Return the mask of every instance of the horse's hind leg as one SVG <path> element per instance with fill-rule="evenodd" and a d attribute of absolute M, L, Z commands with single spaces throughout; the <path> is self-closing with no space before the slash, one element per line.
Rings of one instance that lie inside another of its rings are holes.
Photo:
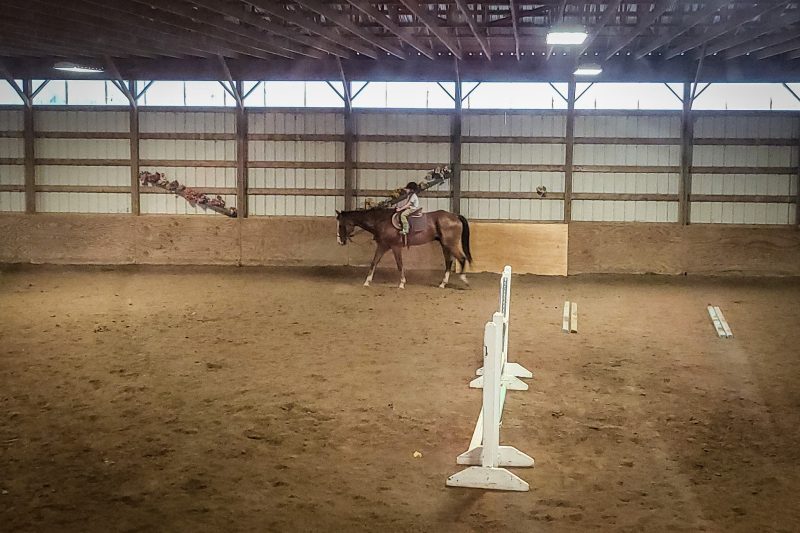
<path fill-rule="evenodd" d="M 406 281 L 404 267 L 402 257 L 402 247 L 393 247 L 392 250 L 396 260 L 397 266 L 401 276 L 400 283 L 398 287 L 399 288 L 404 290 Z"/>
<path fill-rule="evenodd" d="M 465 271 L 466 263 L 467 259 L 462 247 L 460 240 L 452 243 L 452 244 L 449 248 L 451 252 L 452 257 L 456 258 L 461 268 L 460 273 L 460 279 L 465 285 L 470 286 L 466 276 Z"/>
<path fill-rule="evenodd" d="M 449 281 L 450 273 L 452 268 L 453 258 L 451 251 L 443 244 L 441 244 L 445 263 L 445 271 L 443 280 L 439 286 L 439 288 L 445 288 Z"/>

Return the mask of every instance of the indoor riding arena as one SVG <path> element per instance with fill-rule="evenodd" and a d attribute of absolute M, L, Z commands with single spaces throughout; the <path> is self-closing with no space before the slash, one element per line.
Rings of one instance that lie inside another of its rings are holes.
<path fill-rule="evenodd" d="M 800 532 L 800 189 L 800 1 L 442 0 L 10 0 L 0 6 L 0 496 L 0 532 L 686 532 Z"/>

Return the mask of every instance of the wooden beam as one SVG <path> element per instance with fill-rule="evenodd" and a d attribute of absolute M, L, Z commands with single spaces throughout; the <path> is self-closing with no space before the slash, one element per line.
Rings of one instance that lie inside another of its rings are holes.
<path fill-rule="evenodd" d="M 515 47 L 515 54 L 518 61 L 520 61 L 520 38 L 518 24 L 518 17 L 517 6 L 514 0 L 509 0 L 509 5 L 513 31 Z"/>
<path fill-rule="evenodd" d="M 796 199 L 795 195 L 743 195 L 692 195 L 691 202 L 711 202 L 734 203 L 777 203 L 790 204 L 795 203 Z"/>
<path fill-rule="evenodd" d="M 364 46 L 354 40 L 338 34 L 335 30 L 318 24 L 314 21 L 302 15 L 297 11 L 291 11 L 286 9 L 287 5 L 282 5 L 277 3 L 272 0 L 248 0 L 249 3 L 261 10 L 271 15 L 282 19 L 305 30 L 324 38 L 335 44 L 341 45 L 369 58 L 376 59 L 378 57 L 375 51 L 372 47 Z"/>
<path fill-rule="evenodd" d="M 434 34 L 457 59 L 462 59 L 462 53 L 458 44 L 453 37 L 448 34 L 446 29 L 440 26 L 438 17 L 431 14 L 415 0 L 399 0 L 408 10 Z"/>
<path fill-rule="evenodd" d="M 302 34 L 292 29 L 271 21 L 267 21 L 261 16 L 251 11 L 247 11 L 241 6 L 234 7 L 234 5 L 216 0 L 188 0 L 191 4 L 202 7 L 207 10 L 233 18 L 267 32 L 278 36 L 291 42 L 296 42 L 326 53 L 344 58 L 350 57 L 351 53 L 339 46 L 320 39 Z"/>
<path fill-rule="evenodd" d="M 634 30 L 624 35 L 614 43 L 610 45 L 606 54 L 606 61 L 630 44 L 648 28 L 659 21 L 660 18 L 668 11 L 673 10 L 678 0 L 661 0 L 654 5 L 652 10 L 644 14 L 640 17 Z M 642 6 L 639 3 L 637 7 Z"/>
<path fill-rule="evenodd" d="M 352 108 L 352 88 L 351 83 L 346 74 L 341 60 L 337 60 L 338 67 L 343 89 L 344 111 L 344 210 L 352 210 L 354 207 L 355 169 L 354 161 L 356 128 Z"/>
<path fill-rule="evenodd" d="M 194 28 L 206 34 L 212 35 L 228 41 L 232 40 L 244 46 L 252 47 L 282 57 L 293 59 L 295 54 L 308 57 L 319 58 L 323 57 L 319 52 L 315 52 L 304 46 L 298 46 L 292 42 L 285 39 L 277 39 L 266 33 L 231 21 L 219 13 L 187 4 L 163 0 L 156 3 L 152 0 L 133 0 L 147 6 L 190 19 L 182 21 L 198 20 L 202 25 L 193 25 Z M 164 13 L 158 12 L 158 20 L 164 20 Z M 181 25 L 181 20 L 170 17 L 169 19 Z"/>
<path fill-rule="evenodd" d="M 574 133 L 575 119 L 576 87 L 576 82 L 574 77 L 568 82 L 567 101 L 567 110 L 565 130 L 565 142 L 564 187 L 564 223 L 570 223 L 572 219 L 572 207 L 571 205 L 573 185 L 574 157 L 574 151 L 575 137 Z"/>
<path fill-rule="evenodd" d="M 135 95 L 130 106 L 129 115 L 130 155 L 130 184 L 131 206 L 131 213 L 134 217 L 140 215 L 141 210 L 140 205 L 140 183 L 139 179 L 140 163 L 140 138 L 139 115 L 138 102 Z M 136 94 L 136 82 L 132 80 L 128 82 L 128 90 L 132 95 Z"/>
<path fill-rule="evenodd" d="M 349 32 L 374 46 L 379 48 L 391 54 L 400 59 L 406 59 L 406 54 L 398 47 L 375 38 L 375 35 L 371 34 L 365 28 L 361 27 L 354 23 L 344 14 L 322 3 L 318 0 L 294 0 L 300 5 L 324 17 Z"/>
<path fill-rule="evenodd" d="M 77 3 L 66 4 L 52 0 L 28 0 L 32 5 L 25 8 L 26 15 L 34 17 L 31 23 L 36 26 L 48 21 L 50 27 L 58 32 L 67 43 L 72 42 L 71 37 L 77 33 L 78 36 L 84 35 L 100 38 L 123 49 L 128 49 L 135 53 L 178 54 L 199 55 L 210 50 L 201 48 L 195 40 L 190 43 L 174 36 L 174 29 L 172 35 L 157 29 L 160 23 L 152 22 L 153 30 L 141 33 L 139 26 L 133 25 L 120 16 L 112 19 L 102 17 L 102 12 L 91 5 L 87 6 Z M 216 53 L 235 54 L 233 50 L 226 50 L 210 47 Z"/>
<path fill-rule="evenodd" d="M 457 214 L 461 214 L 461 207 L 462 187 L 461 176 L 462 166 L 461 162 L 462 156 L 462 135 L 463 103 L 462 86 L 457 58 L 455 61 L 455 77 L 454 112 L 451 118 L 451 137 L 450 141 L 451 151 L 450 155 L 451 175 L 450 181 L 451 189 L 451 210 Z"/>
<path fill-rule="evenodd" d="M 738 36 L 736 40 L 726 40 L 718 44 L 714 44 L 709 47 L 708 53 L 713 54 L 725 50 L 724 58 L 729 60 L 774 46 L 800 36 L 800 32 L 790 32 L 778 30 L 778 34 L 768 35 L 755 39 L 758 35 L 753 35 L 748 32 Z M 792 24 L 800 20 L 800 15 L 798 15 L 786 24 Z"/>
<path fill-rule="evenodd" d="M 426 57 L 433 60 L 436 57 L 429 47 L 424 44 L 416 37 L 397 24 L 370 3 L 365 0 L 345 0 L 356 9 L 369 16 L 376 22 L 403 41 L 413 47 Z"/>
<path fill-rule="evenodd" d="M 0 59 L 0 73 L 7 82 L 17 94 L 22 101 L 25 106 L 30 105 L 30 99 L 25 92 L 24 87 L 20 87 L 3 62 Z"/>
<path fill-rule="evenodd" d="M 623 0 L 610 0 L 606 6 L 606 10 L 604 11 L 602 16 L 588 35 L 584 42 L 579 49 L 576 55 L 578 58 L 586 51 L 600 34 L 605 26 L 611 22 L 617 14 L 620 5 Z"/>
<path fill-rule="evenodd" d="M 798 37 L 781 44 L 767 48 L 755 54 L 756 59 L 761 60 L 788 52 L 792 52 L 800 48 L 800 37 Z"/>
<path fill-rule="evenodd" d="M 248 216 L 248 138 L 248 132 L 249 128 L 247 111 L 242 104 L 236 109 L 236 150 L 237 172 L 237 186 L 236 190 L 237 202 L 237 218 L 248 218 Z M 235 82 L 234 89 L 239 96 L 237 102 L 242 102 L 243 88 L 243 82 L 239 80 Z"/>
<path fill-rule="evenodd" d="M 474 36 L 485 56 L 491 61 L 491 52 L 487 38 L 482 34 L 477 22 L 470 12 L 465 0 L 455 0 L 457 6 L 465 18 Z"/>
<path fill-rule="evenodd" d="M 230 91 L 228 91 L 234 98 L 237 104 L 237 108 L 240 110 L 244 108 L 242 95 L 232 77 L 226 61 L 224 57 L 220 55 L 218 59 L 223 75 L 223 80 L 228 82 Z"/>
<path fill-rule="evenodd" d="M 689 225 L 691 218 L 691 198 L 692 176 L 693 142 L 693 116 L 691 111 L 693 94 L 692 84 L 688 83 L 683 83 L 683 105 L 681 119 L 681 141 L 679 195 L 679 210 L 678 217 L 680 225 Z"/>
<path fill-rule="evenodd" d="M 32 214 L 36 212 L 35 181 L 35 136 L 34 111 L 32 103 L 32 97 L 33 91 L 31 78 L 23 80 L 23 90 L 26 97 L 26 104 L 23 111 L 24 133 L 24 169 L 25 199 L 26 213 Z"/>
<path fill-rule="evenodd" d="M 728 4 L 728 0 L 715 0 L 704 5 L 704 7 L 694 13 L 690 16 L 684 17 L 678 25 L 675 31 L 652 39 L 642 45 L 634 54 L 636 59 L 641 59 L 653 51 L 667 45 L 677 38 L 716 14 L 722 7 Z"/>
<path fill-rule="evenodd" d="M 702 34 L 697 36 L 684 39 L 676 43 L 668 50 L 664 56 L 667 60 L 693 49 L 704 45 L 714 39 L 738 28 L 755 19 L 773 11 L 784 8 L 784 4 L 764 6 L 762 3 L 758 8 L 750 9 L 742 12 L 732 11 L 731 16 L 727 21 L 714 24 L 706 28 Z M 742 31 L 748 31 L 747 28 Z"/>

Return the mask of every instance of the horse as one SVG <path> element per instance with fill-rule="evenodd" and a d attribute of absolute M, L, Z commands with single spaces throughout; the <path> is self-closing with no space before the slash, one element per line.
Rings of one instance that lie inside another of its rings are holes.
<path fill-rule="evenodd" d="M 369 287 L 378 263 L 389 249 L 393 252 L 401 278 L 399 288 L 404 289 L 406 281 L 402 257 L 402 246 L 416 246 L 438 241 L 441 245 L 445 263 L 444 277 L 439 287 L 444 289 L 448 282 L 454 259 L 458 261 L 461 266 L 460 280 L 468 286 L 465 270 L 466 262 L 473 262 L 470 250 L 470 233 L 468 221 L 465 217 L 441 210 L 409 217 L 410 230 L 405 239 L 393 221 L 394 209 L 372 208 L 371 209 L 336 212 L 338 225 L 337 240 L 340 245 L 345 245 L 351 240 L 356 227 L 362 228 L 373 235 L 376 243 L 376 250 L 364 286 Z"/>

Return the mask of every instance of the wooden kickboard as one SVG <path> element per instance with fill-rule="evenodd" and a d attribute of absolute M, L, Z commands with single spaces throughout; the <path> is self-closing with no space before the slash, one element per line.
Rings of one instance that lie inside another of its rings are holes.
<path fill-rule="evenodd" d="M 723 314 L 720 308 L 717 306 L 708 305 L 707 310 L 717 333 L 720 338 L 732 338 L 733 336 L 732 331 Z"/>
<path fill-rule="evenodd" d="M 577 303 L 575 302 L 565 301 L 563 309 L 562 322 L 562 332 L 567 333 L 577 333 L 578 316 L 577 313 Z"/>

